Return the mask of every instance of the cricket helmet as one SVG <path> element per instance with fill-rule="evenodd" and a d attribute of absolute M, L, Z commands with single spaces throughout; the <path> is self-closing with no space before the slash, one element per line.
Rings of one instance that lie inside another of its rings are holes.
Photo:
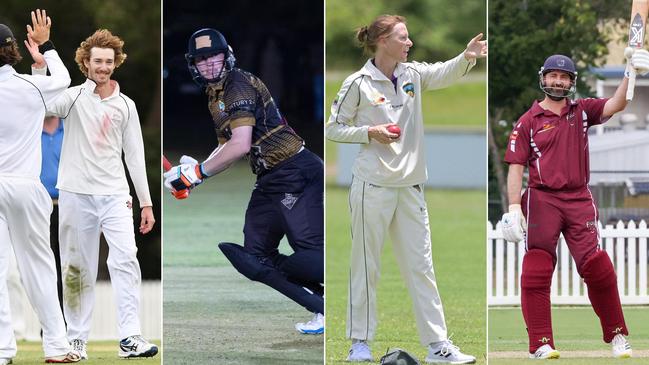
<path fill-rule="evenodd" d="M 577 74 L 578 74 L 574 63 L 570 58 L 564 55 L 557 54 L 549 57 L 545 60 L 544 64 L 540 69 L 538 73 L 539 75 L 539 86 L 544 93 L 555 100 L 558 100 L 576 94 Z M 551 71 L 561 71 L 566 73 L 570 76 L 571 84 L 569 88 L 563 91 L 558 93 L 556 88 L 546 86 L 544 80 L 544 76 Z"/>
<path fill-rule="evenodd" d="M 14 36 L 10 28 L 4 24 L 0 24 L 0 47 L 8 46 L 16 41 Z"/>
<path fill-rule="evenodd" d="M 193 33 L 188 42 L 188 51 L 185 55 L 190 73 L 194 81 L 201 86 L 221 81 L 234 66 L 236 60 L 233 53 L 232 49 L 228 44 L 224 36 L 217 30 L 210 28 L 204 28 Z M 195 61 L 197 56 L 212 56 L 224 53 L 224 65 L 217 76 L 211 79 L 205 78 L 200 72 L 196 66 Z"/>

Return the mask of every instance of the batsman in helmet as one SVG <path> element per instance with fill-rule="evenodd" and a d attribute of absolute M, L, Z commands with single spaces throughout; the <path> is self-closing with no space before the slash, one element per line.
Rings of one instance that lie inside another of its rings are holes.
<path fill-rule="evenodd" d="M 235 67 L 235 59 L 233 51 L 222 34 L 214 29 L 206 28 L 197 31 L 190 37 L 186 57 L 189 70 L 194 80 L 207 94 L 209 101 L 208 107 L 214 122 L 218 146 L 202 164 L 188 156 L 181 157 L 179 166 L 175 166 L 165 173 L 165 186 L 171 190 L 193 189 L 210 177 L 223 171 L 236 161 L 245 156 L 257 178 L 245 216 L 243 246 L 225 242 L 219 244 L 220 249 L 238 271 L 250 280 L 261 282 L 273 288 L 314 314 L 313 319 L 305 323 L 298 323 L 295 327 L 300 333 L 319 334 L 324 332 L 323 211 L 323 164 L 320 158 L 304 147 L 304 140 L 289 126 L 263 82 L 253 74 Z M 290 255 L 281 254 L 278 249 L 281 240 L 285 235 L 294 253 Z"/>
<path fill-rule="evenodd" d="M 504 238 L 510 242 L 525 241 L 526 252 L 522 264 L 521 287 L 521 306 L 529 337 L 529 357 L 537 359 L 559 358 L 559 352 L 555 349 L 551 319 L 550 287 L 557 258 L 556 252 L 559 235 L 563 234 L 578 271 L 588 287 L 588 296 L 595 312 L 600 319 L 604 342 L 612 344 L 612 355 L 618 358 L 632 356 L 631 347 L 626 338 L 628 332 L 621 306 L 614 267 L 607 253 L 599 248 L 598 213 L 595 201 L 588 186 L 590 172 L 589 167 L 588 128 L 604 123 L 614 114 L 623 110 L 627 104 L 626 95 L 628 76 L 624 77 L 612 98 L 597 98 L 570 99 L 576 93 L 577 73 L 575 65 L 569 57 L 557 54 L 547 58 L 539 72 L 539 86 L 545 95 L 543 100 L 534 102 L 530 109 L 519 118 L 510 136 L 504 160 L 510 164 L 507 181 L 509 210 L 502 218 Z M 627 66 L 626 76 L 631 68 L 642 74 L 649 71 L 649 52 L 637 49 Z M 529 172 L 528 187 L 521 196 L 523 175 L 526 166 Z"/>

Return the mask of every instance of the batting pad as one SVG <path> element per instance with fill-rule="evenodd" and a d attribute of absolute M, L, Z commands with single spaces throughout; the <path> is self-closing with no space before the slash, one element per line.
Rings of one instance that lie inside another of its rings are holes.
<path fill-rule="evenodd" d="M 533 353 L 541 346 L 548 344 L 554 348 L 552 328 L 550 292 L 553 270 L 554 272 L 554 261 L 552 255 L 545 251 L 540 249 L 532 249 L 527 252 L 523 259 L 521 281 L 521 307 L 527 328 L 529 339 L 529 352 Z"/>
<path fill-rule="evenodd" d="M 601 250 L 586 259 L 580 270 L 588 289 L 588 296 L 595 312 L 599 318 L 603 333 L 603 339 L 606 343 L 610 343 L 615 335 L 620 334 L 628 335 L 628 331 L 625 323 L 620 301 L 615 270 L 607 253 Z"/>

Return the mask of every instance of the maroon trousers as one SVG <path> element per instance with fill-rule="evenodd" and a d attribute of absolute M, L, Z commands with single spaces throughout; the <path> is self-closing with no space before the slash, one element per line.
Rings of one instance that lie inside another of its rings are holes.
<path fill-rule="evenodd" d="M 570 252 L 576 263 L 578 271 L 587 285 L 589 298 L 602 326 L 603 340 L 608 343 L 617 333 L 628 334 L 621 307 L 614 268 L 608 255 L 599 249 L 598 214 L 593 198 L 587 187 L 571 191 L 553 191 L 529 188 L 523 196 L 522 205 L 528 227 L 526 242 L 527 252 L 523 260 L 521 280 L 521 305 L 529 336 L 529 351 L 533 354 L 541 345 L 548 344 L 554 347 L 551 318 L 550 289 L 552 275 L 557 260 L 556 249 L 560 233 L 563 234 Z"/>

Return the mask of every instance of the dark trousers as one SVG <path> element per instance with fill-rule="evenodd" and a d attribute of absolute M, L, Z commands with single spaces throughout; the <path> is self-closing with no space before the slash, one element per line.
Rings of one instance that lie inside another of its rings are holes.
<path fill-rule="evenodd" d="M 244 230 L 244 246 L 247 251 L 260 258 L 267 258 L 291 280 L 300 283 L 324 283 L 324 277 L 324 218 L 323 209 L 324 175 L 323 162 L 318 156 L 305 149 L 258 178 L 246 212 Z M 279 253 L 278 248 L 280 241 L 285 235 L 294 253 L 287 256 Z"/>

